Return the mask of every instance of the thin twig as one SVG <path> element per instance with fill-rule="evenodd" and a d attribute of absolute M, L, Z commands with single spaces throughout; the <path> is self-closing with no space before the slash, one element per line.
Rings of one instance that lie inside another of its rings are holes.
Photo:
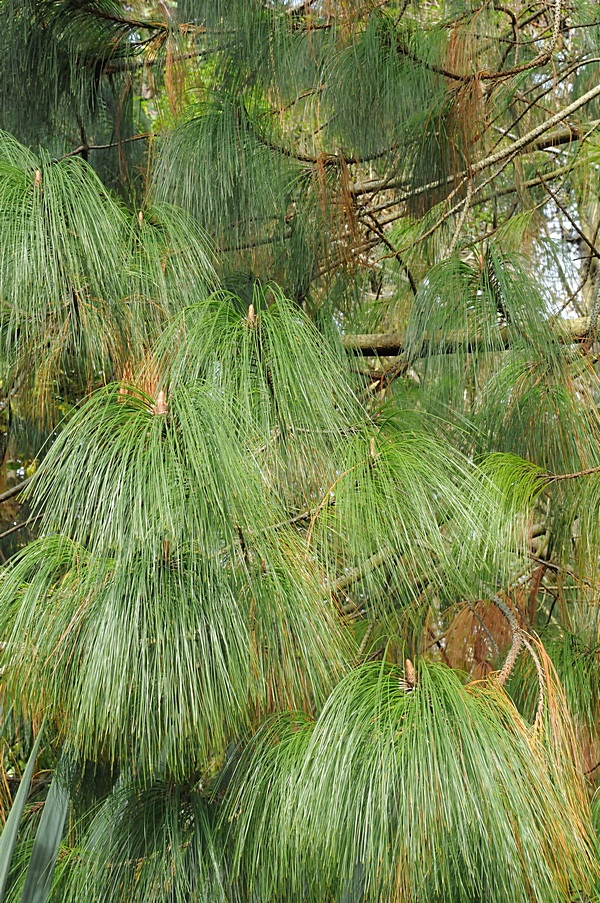
<path fill-rule="evenodd" d="M 103 75 L 115 74 L 119 72 L 128 72 L 134 69 L 144 69 L 149 68 L 155 65 L 163 65 L 164 61 L 161 57 L 157 56 L 152 57 L 146 56 L 142 59 L 126 60 L 122 62 L 106 65 L 102 71 Z M 215 47 L 210 49 L 192 51 L 176 55 L 174 58 L 175 63 L 186 60 L 203 58 L 220 49 Z"/>
<path fill-rule="evenodd" d="M 548 474 L 547 479 L 548 483 L 552 483 L 567 480 L 575 479 L 580 477 L 594 474 L 600 472 L 600 465 L 595 467 L 586 469 L 578 472 L 555 475 Z"/>
<path fill-rule="evenodd" d="M 519 192 L 520 190 L 535 187 L 542 184 L 542 180 L 550 181 L 570 173 L 572 169 L 572 162 L 546 174 L 543 178 L 539 175 L 523 181 L 520 185 L 513 184 L 509 186 L 505 186 L 481 197 L 472 203 L 472 206 L 479 206 L 482 204 L 490 202 L 496 198 Z"/>
<path fill-rule="evenodd" d="M 400 264 L 408 279 L 413 295 L 416 296 L 418 289 L 413 276 L 408 266 L 401 256 L 399 251 L 396 250 L 379 225 L 378 221 L 372 213 L 367 210 L 367 214 L 372 222 L 371 228 L 381 239 L 384 243 L 392 252 Z"/>
<path fill-rule="evenodd" d="M 13 533 L 18 531 L 24 527 L 28 526 L 32 524 L 43 517 L 43 514 L 38 514 L 20 523 L 16 524 L 10 528 L 0 534 L 0 540 L 5 538 Z"/>
<path fill-rule="evenodd" d="M 491 631 L 471 601 L 467 599 L 467 605 L 474 616 L 485 633 L 489 641 L 496 656 L 499 656 L 499 649 L 496 641 Z"/>
<path fill-rule="evenodd" d="M 53 159 L 51 163 L 56 163 L 68 158 L 88 151 L 100 149 L 108 149 L 121 146 L 123 144 L 141 140 L 160 136 L 149 132 L 139 134 L 110 143 L 93 145 L 86 144 L 82 144 L 59 158 Z"/>
<path fill-rule="evenodd" d="M 576 581 L 596 591 L 600 591 L 600 583 L 595 583 L 577 573 L 577 572 L 563 565 L 540 558 L 534 554 L 529 553 L 529 558 L 534 562 L 545 565 L 548 569 L 557 573 L 562 572 L 571 577 Z M 547 591 L 549 591 L 547 587 L 543 587 Z"/>
<path fill-rule="evenodd" d="M 396 17 L 394 21 L 394 28 L 397 28 L 411 0 L 405 0 L 402 4 L 399 12 Z"/>
<path fill-rule="evenodd" d="M 448 257 L 452 256 L 460 238 L 460 234 L 470 207 L 473 191 L 473 182 L 470 178 L 467 184 L 467 190 L 463 208 L 461 213 L 448 251 Z"/>
<path fill-rule="evenodd" d="M 596 248 L 594 244 L 584 233 L 555 194 L 546 183 L 543 177 L 540 175 L 539 177 L 542 184 L 547 192 L 564 215 L 585 244 L 588 246 L 592 253 L 596 258 L 600 259 L 600 251 Z"/>
<path fill-rule="evenodd" d="M 27 478 L 4 492 L 0 496 L 0 503 L 8 500 L 19 494 L 29 483 L 33 477 L 27 477 Z"/>
<path fill-rule="evenodd" d="M 579 284 L 573 292 L 561 306 L 557 313 L 560 314 L 572 303 L 585 286 L 589 277 L 591 268 L 591 262 L 594 255 L 592 254 L 588 254 L 582 267 L 582 272 Z M 600 228 L 600 219 L 599 219 L 594 231 L 593 239 L 594 245 L 597 240 Z M 579 311 L 579 306 L 575 304 L 575 308 Z"/>

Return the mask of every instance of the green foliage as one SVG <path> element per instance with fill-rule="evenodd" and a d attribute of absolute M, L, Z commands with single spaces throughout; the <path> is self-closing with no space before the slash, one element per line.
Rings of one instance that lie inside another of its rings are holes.
<path fill-rule="evenodd" d="M 147 787 L 139 787 L 131 779 L 123 778 L 117 785 L 92 820 L 73 868 L 63 900 L 75 901 L 84 899 L 103 901 L 115 900 L 144 901 L 155 899 L 201 903 L 224 903 L 227 899 L 218 842 L 215 836 L 213 808 L 200 787 L 184 788 L 160 781 Z"/>
<path fill-rule="evenodd" d="M 319 555 L 325 559 L 328 571 L 335 567 L 340 573 L 360 562 L 367 563 L 372 556 L 382 555 L 382 565 L 366 572 L 361 580 L 361 590 L 378 613 L 394 608 L 417 603 L 420 596 L 443 605 L 460 598 L 492 592 L 507 565 L 506 557 L 517 552 L 510 540 L 510 522 L 503 516 L 503 496 L 457 452 L 435 433 L 436 425 L 432 419 L 403 412 L 368 425 L 347 443 L 337 476 L 328 492 L 336 501 L 330 506 L 324 493 L 312 533 Z"/>
<path fill-rule="evenodd" d="M 2 380 L 10 389 L 15 382 L 30 391 L 40 420 L 55 421 L 57 400 L 70 389 L 76 393 L 87 393 L 92 387 L 121 374 L 127 362 L 139 360 L 167 318 L 198 292 L 202 296 L 214 280 L 211 256 L 200 228 L 183 213 L 165 205 L 142 212 L 133 221 L 119 203 L 110 197 L 91 168 L 77 157 L 52 162 L 46 155 L 38 158 L 9 136 L 0 136 L 0 226 L 3 238 L 0 256 L 0 347 L 3 364 Z"/>
<path fill-rule="evenodd" d="M 307 903 L 581 901 L 598 897 L 597 805 L 588 807 L 598 775 L 598 636 L 600 449 L 598 360 L 598 23 L 593 1 L 514 3 L 240 0 L 0 0 L 0 404 L 4 476 L 34 476 L 21 500 L 2 482 L 0 598 L 0 700 L 4 713 L 0 804 L 17 799 L 2 837 L 7 895 L 17 899 L 247 903 L 306 899 Z M 25 768 L 21 737 L 43 718 L 52 736 L 36 781 Z M 70 762 L 66 781 L 55 751 L 62 746 Z"/>
<path fill-rule="evenodd" d="M 169 390 L 151 397 L 123 383 L 93 395 L 61 431 L 36 474 L 33 491 L 34 511 L 44 510 L 40 539 L 27 547 L 5 572 L 0 589 L 0 628 L 7 641 L 3 654 L 10 666 L 6 681 L 7 698 L 20 699 L 26 712 L 52 711 L 64 736 L 84 758 L 126 762 L 146 776 L 162 768 L 180 778 L 190 776 L 212 755 L 218 759 L 258 714 L 280 709 L 319 708 L 347 664 L 351 642 L 331 603 L 338 583 L 355 566 L 372 611 L 386 611 L 391 580 L 397 604 L 410 604 L 419 580 L 429 596 L 450 599 L 497 585 L 499 535 L 510 529 L 494 487 L 445 444 L 404 418 L 360 425 L 360 407 L 338 362 L 306 318 L 276 291 L 254 296 L 258 312 L 239 313 L 229 296 L 217 296 L 185 312 L 162 347 L 171 351 Z M 387 568 L 360 570 L 383 550 Z M 309 527 L 299 532 L 289 511 L 309 506 L 300 517 Z"/>
<path fill-rule="evenodd" d="M 396 158 L 396 148 L 403 151 L 397 162 L 399 172 L 406 176 L 410 173 L 418 185 L 449 174 L 444 161 L 444 113 L 448 110 L 446 89 L 442 76 L 417 63 L 419 58 L 435 60 L 443 50 L 445 39 L 442 29 L 430 33 L 405 25 L 403 30 L 396 29 L 390 16 L 383 13 L 370 16 L 365 27 L 333 56 L 325 70 L 326 87 L 323 100 L 335 114 L 335 122 L 330 129 L 348 155 L 360 157 L 379 154 L 390 147 L 394 149 L 392 160 Z M 341 96 L 352 100 L 340 103 Z"/>
<path fill-rule="evenodd" d="M 60 435 L 39 471 L 37 501 L 48 506 L 42 530 L 49 535 L 28 547 L 6 575 L 0 593 L 13 604 L 3 610 L 12 634 L 4 653 L 11 662 L 8 694 L 24 700 L 27 709 L 47 708 L 63 715 L 60 728 L 83 756 L 127 760 L 146 774 L 162 766 L 177 775 L 190 775 L 209 755 L 221 756 L 227 745 L 248 723 L 251 714 L 279 705 L 297 707 L 321 701 L 344 665 L 346 643 L 316 575 L 303 563 L 299 544 L 290 530 L 268 530 L 281 512 L 276 500 L 269 502 L 259 468 L 246 455 L 220 406 L 207 389 L 180 390 L 169 397 L 167 412 L 157 412 L 150 398 L 114 387 L 90 400 Z M 44 478 L 57 467 L 65 469 L 63 482 Z M 87 446 L 78 445 L 73 456 L 72 434 Z M 38 674 L 30 680 L 32 665 Z"/>
<path fill-rule="evenodd" d="M 73 766 L 71 754 L 67 750 L 61 756 L 44 804 L 42 816 L 37 830 L 28 865 L 22 896 L 22 903 L 45 903 L 49 898 L 56 859 L 58 854 L 70 801 L 70 787 L 73 777 Z"/>
<path fill-rule="evenodd" d="M 0 837 L 0 900 L 3 899 L 6 887 L 18 833 L 20 820 L 24 810 L 42 737 L 43 723 L 31 752 L 16 795 L 14 801 Z"/>
<path fill-rule="evenodd" d="M 260 734 L 236 776 L 237 789 L 230 807 L 236 851 L 236 873 L 247 879 L 247 897 L 261 899 L 340 899 L 354 880 L 352 896 L 365 900 L 523 900 L 529 893 L 535 900 L 563 901 L 576 887 L 584 893 L 593 856 L 588 816 L 577 808 L 549 778 L 546 753 L 498 686 L 462 685 L 457 674 L 442 666 L 420 664 L 414 689 L 405 689 L 400 669 L 373 664 L 353 672 L 338 685 L 316 723 L 275 723 Z M 563 781 L 578 782 L 568 761 L 564 763 Z"/>
<path fill-rule="evenodd" d="M 293 161 L 282 161 L 269 147 L 269 134 L 261 136 L 261 130 L 241 101 L 222 100 L 217 96 L 206 100 L 200 107 L 197 114 L 176 128 L 161 152 L 156 178 L 158 197 L 172 198 L 183 207 L 192 211 L 212 232 L 232 246 L 247 240 L 246 221 L 251 220 L 256 223 L 254 234 L 262 235 L 265 228 L 270 232 L 282 228 L 288 196 L 295 176 Z"/>

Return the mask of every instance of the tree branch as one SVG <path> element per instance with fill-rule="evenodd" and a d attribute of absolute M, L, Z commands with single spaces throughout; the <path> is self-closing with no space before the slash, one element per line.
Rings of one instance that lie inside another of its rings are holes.
<path fill-rule="evenodd" d="M 408 279 L 413 295 L 417 295 L 417 286 L 413 276 L 408 266 L 401 256 L 400 252 L 395 249 L 393 245 L 386 236 L 373 213 L 367 210 L 367 214 L 372 224 L 368 227 L 375 232 L 392 252 L 400 264 Z"/>
<path fill-rule="evenodd" d="M 391 333 L 387 334 L 358 334 L 342 336 L 342 342 L 346 350 L 366 357 L 371 356 L 399 356 L 404 354 L 406 350 L 405 336 L 400 333 Z M 589 332 L 590 320 L 589 316 L 571 319 L 561 319 L 552 321 L 553 327 L 557 329 L 559 339 L 566 342 L 582 341 Z M 464 351 L 476 350 L 481 345 L 476 341 L 464 343 Z M 507 345 L 508 339 L 506 327 L 499 327 L 499 338 Z M 450 353 L 455 351 L 459 341 L 450 346 Z M 423 356 L 427 351 L 427 340 L 423 346 Z"/>
<path fill-rule="evenodd" d="M 473 164 L 472 171 L 478 174 L 491 166 L 503 161 L 517 152 L 532 144 L 537 139 L 549 131 L 556 125 L 565 120 L 572 114 L 600 95 L 600 83 L 567 106 L 514 142 L 508 147 L 504 148 Z"/>
<path fill-rule="evenodd" d="M 537 709 L 533 727 L 536 732 L 542 720 L 545 704 L 546 680 L 546 674 L 533 644 L 527 634 L 520 626 L 514 611 L 498 595 L 494 595 L 490 601 L 498 608 L 507 621 L 512 635 L 512 644 L 504 664 L 496 679 L 501 686 L 505 685 L 513 670 L 520 653 L 523 648 L 527 649 L 533 661 L 537 673 L 539 690 Z"/>
<path fill-rule="evenodd" d="M 39 514 L 25 521 L 16 524 L 0 534 L 0 540 L 3 539 L 27 526 L 34 523 L 43 517 L 43 514 Z"/>
<path fill-rule="evenodd" d="M 110 143 L 94 145 L 92 144 L 82 144 L 71 151 L 58 158 L 52 160 L 53 163 L 59 162 L 70 157 L 94 150 L 101 149 L 108 149 L 121 146 L 123 144 L 145 139 L 149 139 L 153 137 L 161 137 L 149 132 L 147 133 L 142 133 Z"/>
<path fill-rule="evenodd" d="M 578 472 L 554 475 L 552 474 L 548 474 L 548 483 L 552 483 L 562 481 L 576 479 L 585 476 L 600 473 L 600 466 L 585 469 Z"/>
<path fill-rule="evenodd" d="M 19 494 L 28 485 L 32 478 L 33 477 L 27 477 L 27 478 L 4 492 L 0 496 L 0 503 L 8 500 Z"/>
<path fill-rule="evenodd" d="M 549 46 L 530 62 L 515 66 L 511 69 L 494 73 L 486 72 L 480 72 L 478 76 L 480 80 L 497 80 L 511 77 L 534 68 L 544 65 L 550 60 L 557 44 L 560 32 L 561 22 L 562 4 L 561 0 L 554 0 L 554 5 L 553 26 L 551 40 Z"/>
<path fill-rule="evenodd" d="M 568 126 L 545 135 L 546 131 L 569 116 L 573 111 L 573 103 L 564 110 L 556 114 L 545 123 L 537 127 L 521 138 L 516 140 L 510 148 L 505 148 L 474 165 L 473 171 L 479 172 L 496 162 L 499 162 L 517 151 L 526 149 L 527 154 L 578 141 L 588 136 L 589 132 L 600 125 L 600 120 L 593 120 L 585 131 L 576 126 Z M 406 180 L 388 177 L 348 186 L 349 193 L 355 196 L 374 194 L 380 191 L 402 188 L 406 186 Z M 400 204 L 417 197 L 424 193 L 449 184 L 468 175 L 467 170 L 433 181 L 401 196 L 393 203 Z M 600 85 L 585 94 L 583 102 L 576 101 L 577 109 L 600 94 Z"/>
<path fill-rule="evenodd" d="M 565 216 L 570 224 L 582 240 L 589 248 L 594 256 L 600 260 L 600 254 L 593 241 L 590 240 L 581 229 L 555 194 L 546 183 L 544 179 L 540 175 L 540 180 L 545 189 L 557 206 Z"/>

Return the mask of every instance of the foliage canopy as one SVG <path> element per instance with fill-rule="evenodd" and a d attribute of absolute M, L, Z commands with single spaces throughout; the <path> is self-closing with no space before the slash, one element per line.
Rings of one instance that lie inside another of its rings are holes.
<path fill-rule="evenodd" d="M 289 0 L 0 0 L 0 415 L 3 424 L 0 555 L 0 703 L 2 711 L 0 894 L 11 900 L 368 903 L 510 903 L 600 900 L 597 786 L 600 751 L 600 434 L 597 330 L 600 307 L 600 27 L 596 1 Z"/>

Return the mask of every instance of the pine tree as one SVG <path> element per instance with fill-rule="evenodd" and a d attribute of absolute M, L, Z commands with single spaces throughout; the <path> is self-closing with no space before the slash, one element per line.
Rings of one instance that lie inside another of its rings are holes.
<path fill-rule="evenodd" d="M 0 896 L 11 900 L 368 903 L 507 903 L 600 900 L 596 788 L 599 743 L 600 427 L 598 407 L 600 24 L 593 0 L 517 2 L 330 0 L 163 0 L 0 0 L 0 376 L 7 465 L 23 466 L 21 482 L 0 495 L 6 505 L 22 490 L 20 522 L 6 528 L 0 584 L 0 651 L 5 829 L 0 840 Z"/>

